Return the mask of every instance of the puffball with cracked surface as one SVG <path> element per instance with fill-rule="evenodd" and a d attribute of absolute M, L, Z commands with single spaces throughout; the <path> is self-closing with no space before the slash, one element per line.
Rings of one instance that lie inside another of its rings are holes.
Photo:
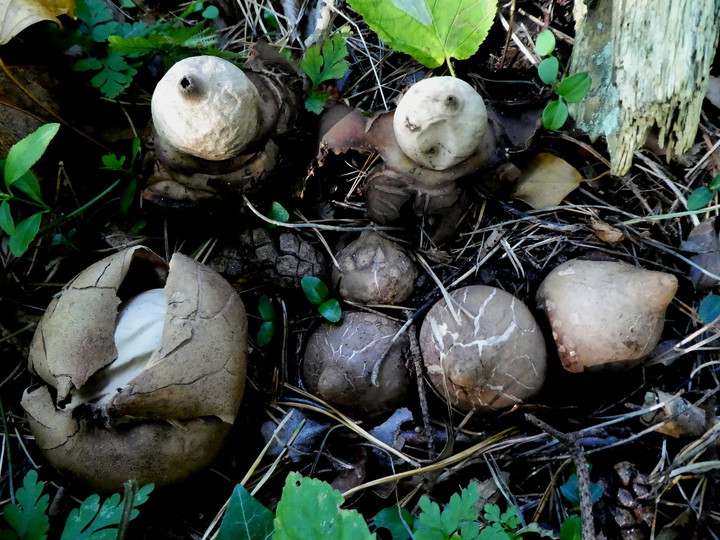
<path fill-rule="evenodd" d="M 404 301 L 412 294 L 417 273 L 417 269 L 405 250 L 395 242 L 375 232 L 366 231 L 356 240 L 347 245 L 336 256 L 340 269 L 333 267 L 332 282 L 343 299 L 366 304 L 396 304 Z"/>
<path fill-rule="evenodd" d="M 69 283 L 51 303 L 38 326 L 30 348 L 29 366 L 46 384 L 26 391 L 21 400 L 37 443 L 51 464 L 103 492 L 118 490 L 127 479 L 162 485 L 182 480 L 210 464 L 218 452 L 239 408 L 245 382 L 247 347 L 247 320 L 241 300 L 233 289 L 219 274 L 183 255 L 175 253 L 169 264 L 145 247 L 134 247 L 113 255 L 90 266 Z"/>
<path fill-rule="evenodd" d="M 463 411 L 488 411 L 513 406 L 535 395 L 542 388 L 546 375 L 546 350 L 543 336 L 531 312 L 518 298 L 497 288 L 481 285 L 462 287 L 450 293 L 452 309 L 443 298 L 430 308 L 421 327 L 419 341 L 428 376 L 436 389 L 454 406 Z"/>
<path fill-rule="evenodd" d="M 393 120 L 394 133 L 400 147 L 408 157 L 428 168 L 439 171 L 447 169 L 463 161 L 475 153 L 480 145 L 488 126 L 487 111 L 482 97 L 467 82 L 449 76 L 424 79 L 412 85 L 402 97 L 397 107 Z"/>
<path fill-rule="evenodd" d="M 571 372 L 593 371 L 631 368 L 647 357 L 659 341 L 663 328 L 666 309 L 673 298 L 678 286 L 677 278 L 670 274 L 642 269 L 624 262 L 574 259 L 559 265 L 543 281 L 537 293 L 537 303 L 545 312 L 551 326 L 554 339 L 564 368 Z"/>
<path fill-rule="evenodd" d="M 340 324 L 325 323 L 313 332 L 308 341 L 303 360 L 303 381 L 308 390 L 329 403 L 342 409 L 369 416 L 374 416 L 392 411 L 404 398 L 409 380 L 402 352 L 403 347 L 408 343 L 407 334 L 401 334 L 393 343 L 393 338 L 401 328 L 401 324 L 381 315 L 362 312 L 346 312 Z"/>

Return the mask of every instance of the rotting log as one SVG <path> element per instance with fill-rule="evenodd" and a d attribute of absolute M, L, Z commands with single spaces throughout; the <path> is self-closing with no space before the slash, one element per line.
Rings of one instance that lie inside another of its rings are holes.
<path fill-rule="evenodd" d="M 593 80 L 588 98 L 570 107 L 578 126 L 594 140 L 601 136 L 606 138 L 611 158 L 611 174 L 622 175 L 629 170 L 634 152 L 643 145 L 653 130 L 657 129 L 658 144 L 666 149 L 668 158 L 681 154 L 692 146 L 697 131 L 703 99 L 707 91 L 709 72 L 718 43 L 720 24 L 720 0 L 599 0 L 595 2 L 575 0 L 576 39 L 570 62 L 570 73 L 587 71 Z"/>

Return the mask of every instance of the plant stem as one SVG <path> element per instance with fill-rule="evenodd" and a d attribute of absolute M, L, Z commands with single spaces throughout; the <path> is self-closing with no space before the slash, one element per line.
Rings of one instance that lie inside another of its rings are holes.
<path fill-rule="evenodd" d="M 451 60 L 449 57 L 446 57 L 446 63 L 448 67 L 450 74 L 452 77 L 456 78 L 456 74 L 453 67 Z"/>
<path fill-rule="evenodd" d="M 57 219 L 41 229 L 37 235 L 41 235 L 45 233 L 68 220 L 81 213 L 107 194 L 118 185 L 122 181 L 118 179 L 100 194 L 74 211 Z"/>

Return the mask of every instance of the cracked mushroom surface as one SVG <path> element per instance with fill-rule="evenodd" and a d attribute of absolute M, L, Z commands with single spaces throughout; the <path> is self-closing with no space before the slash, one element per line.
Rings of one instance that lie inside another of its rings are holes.
<path fill-rule="evenodd" d="M 51 464 L 103 492 L 118 490 L 128 478 L 159 485 L 180 481 L 210 464 L 219 450 L 235 418 L 244 389 L 247 349 L 247 320 L 241 300 L 230 285 L 217 273 L 181 254 L 174 254 L 169 265 L 145 247 L 135 247 L 115 254 L 92 265 L 71 281 L 51 303 L 39 324 L 30 347 L 29 366 L 46 384 L 26 391 L 21 401 L 38 445 Z"/>
<path fill-rule="evenodd" d="M 303 363 L 303 381 L 308 390 L 329 403 L 342 409 L 369 416 L 374 416 L 392 411 L 404 398 L 409 380 L 404 363 L 403 349 L 408 343 L 407 335 L 403 334 L 393 342 L 393 338 L 401 328 L 401 324 L 381 315 L 362 312 L 346 312 L 340 324 L 324 323 L 311 334 L 306 347 Z"/>
<path fill-rule="evenodd" d="M 664 325 L 666 309 L 674 297 L 678 284 L 677 278 L 670 274 L 642 269 L 624 262 L 574 259 L 559 265 L 542 282 L 537 294 L 537 303 L 546 313 L 563 367 L 571 372 L 630 369 L 647 357 L 659 342 Z"/>
<path fill-rule="evenodd" d="M 508 293 L 493 287 L 477 285 L 458 289 L 450 293 L 453 301 L 452 312 L 443 298 L 429 310 L 421 327 L 419 341 L 428 376 L 436 389 L 454 406 L 463 411 L 477 410 L 484 411 L 506 408 L 522 402 L 538 393 L 545 380 L 547 364 L 544 338 L 531 312 L 519 299 Z"/>
<path fill-rule="evenodd" d="M 397 304 L 403 302 L 412 294 L 417 273 L 417 268 L 406 251 L 395 242 L 375 232 L 366 231 L 356 240 L 347 245 L 336 256 L 340 269 L 333 267 L 332 276 L 333 285 L 345 300 L 366 304 Z"/>

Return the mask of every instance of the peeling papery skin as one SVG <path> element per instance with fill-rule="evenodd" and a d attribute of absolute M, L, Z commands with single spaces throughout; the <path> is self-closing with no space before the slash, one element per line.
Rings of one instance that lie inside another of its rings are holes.
<path fill-rule="evenodd" d="M 372 313 L 356 312 L 345 312 L 341 324 L 325 323 L 313 332 L 308 341 L 303 360 L 303 381 L 309 391 L 333 405 L 356 414 L 374 416 L 392 411 L 404 398 L 409 380 L 402 352 L 408 341 L 407 334 L 402 334 L 393 342 L 393 338 L 401 328 L 400 324 L 386 317 Z"/>
<path fill-rule="evenodd" d="M 403 302 L 412 294 L 417 273 L 417 268 L 405 250 L 391 240 L 371 231 L 365 231 L 360 237 L 343 248 L 336 256 L 340 269 L 333 267 L 332 278 L 333 285 L 345 300 L 367 304 L 394 304 Z"/>
<path fill-rule="evenodd" d="M 213 459 L 237 413 L 244 387 L 247 351 L 247 321 L 242 303 L 232 287 L 219 274 L 181 254 L 174 254 L 169 265 L 145 247 L 134 247 L 101 260 L 79 274 L 53 300 L 39 324 L 30 347 L 29 366 L 47 385 L 25 393 L 22 402 L 38 445 L 51 463 L 103 491 L 120 489 L 123 481 L 133 477 L 142 483 L 163 484 L 179 480 L 206 466 Z M 145 323 L 157 326 L 157 317 L 162 317 L 161 337 L 152 331 L 133 344 L 130 334 L 143 330 L 143 324 L 129 325 L 124 320 L 140 302 Z M 117 320 L 122 300 L 128 302 Z"/>
<path fill-rule="evenodd" d="M 485 411 L 506 408 L 520 403 L 538 393 L 546 377 L 546 347 L 541 331 L 529 310 L 521 301 L 509 293 L 493 287 L 479 285 L 461 288 L 449 293 L 452 300 L 452 312 L 444 299 L 439 301 L 429 310 L 421 328 L 419 341 L 428 376 L 435 387 L 453 406 L 464 411 Z"/>
<path fill-rule="evenodd" d="M 572 372 L 628 369 L 637 365 L 650 354 L 659 341 L 663 328 L 666 309 L 676 293 L 678 285 L 677 278 L 671 274 L 646 270 L 623 262 L 575 259 L 559 265 L 543 281 L 537 293 L 537 303 L 546 313 L 563 367 Z"/>

